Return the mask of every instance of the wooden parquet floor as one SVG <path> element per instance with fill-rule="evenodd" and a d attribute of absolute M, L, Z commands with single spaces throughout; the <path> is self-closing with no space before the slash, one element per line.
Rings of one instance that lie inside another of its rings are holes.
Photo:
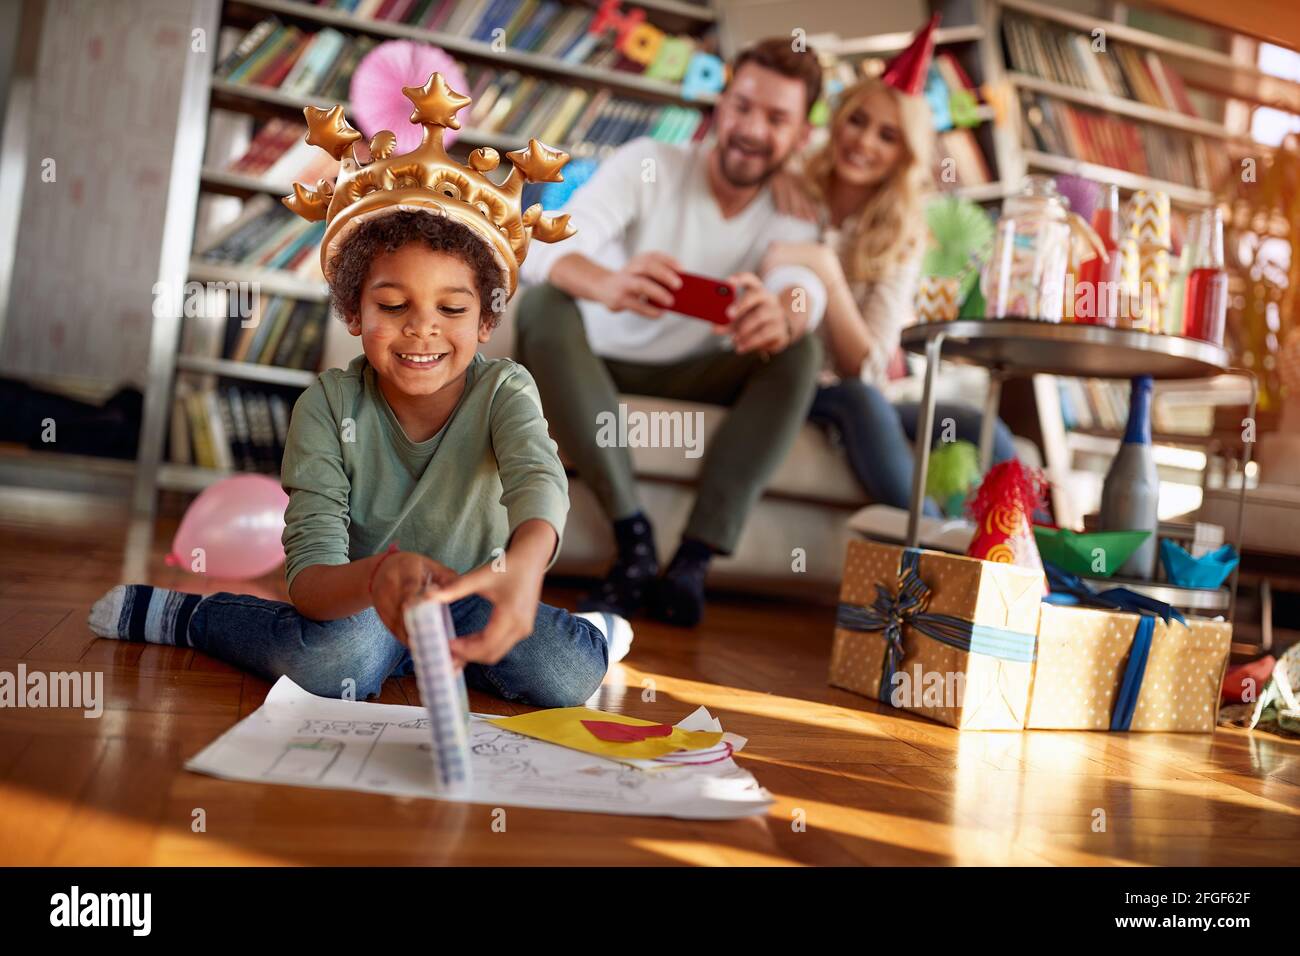
<path fill-rule="evenodd" d="M 766 817 L 716 823 L 510 809 L 506 832 L 494 832 L 488 807 L 216 780 L 182 770 L 182 762 L 259 705 L 270 685 L 193 651 L 96 640 L 84 623 L 91 602 L 127 573 L 164 586 L 199 587 L 161 561 L 173 526 L 137 547 L 125 507 L 49 492 L 0 489 L 0 669 L 103 670 L 107 709 L 99 720 L 66 710 L 0 709 L 0 864 L 415 864 L 990 865 L 1293 864 L 1300 860 L 1300 743 L 1236 730 L 1207 735 L 958 732 L 875 704 L 826 685 L 833 612 L 828 607 L 732 596 L 719 598 L 695 633 L 639 622 L 633 653 L 609 674 L 593 706 L 671 722 L 702 704 L 751 742 L 739 759 L 777 799 Z M 282 583 L 272 578 L 248 586 L 205 580 L 206 590 L 244 590 L 282 598 Z M 418 704 L 412 679 L 388 681 L 382 700 Z M 476 710 L 514 712 L 501 701 L 474 694 Z M 547 599 L 571 606 L 576 591 L 552 588 Z M 195 808 L 206 813 L 206 832 L 190 830 Z M 654 681 L 654 702 L 642 700 L 645 681 Z"/>

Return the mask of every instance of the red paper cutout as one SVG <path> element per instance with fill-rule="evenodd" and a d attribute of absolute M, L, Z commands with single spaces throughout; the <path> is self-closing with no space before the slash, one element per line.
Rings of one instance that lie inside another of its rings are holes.
<path fill-rule="evenodd" d="M 610 742 L 636 742 L 651 738 L 669 736 L 673 730 L 672 726 L 664 724 L 642 725 L 628 725 L 619 723 L 593 720 L 582 720 L 581 723 L 598 739 Z"/>

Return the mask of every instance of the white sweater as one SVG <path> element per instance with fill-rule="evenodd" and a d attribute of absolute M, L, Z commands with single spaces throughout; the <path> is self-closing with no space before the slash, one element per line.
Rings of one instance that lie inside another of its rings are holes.
<path fill-rule="evenodd" d="M 656 251 L 673 255 L 685 271 L 720 279 L 739 272 L 757 272 L 768 245 L 773 241 L 812 242 L 818 239 L 817 225 L 778 213 L 766 188 L 740 213 L 725 219 L 710 189 L 706 168 L 711 144 L 671 145 L 640 137 L 617 149 L 565 205 L 578 234 L 556 245 L 532 243 L 520 275 L 526 283 L 546 282 L 557 259 L 578 252 L 607 268 L 618 269 L 639 252 Z M 714 334 L 708 322 L 666 311 L 655 320 L 629 312 L 612 312 L 600 303 L 583 299 L 579 304 L 590 345 L 596 355 L 647 364 L 664 364 L 723 351 L 731 340 Z M 827 299 L 824 285 L 812 270 L 786 266 L 761 277 L 773 292 L 797 286 L 805 290 L 809 306 L 809 332 L 819 323 Z"/>

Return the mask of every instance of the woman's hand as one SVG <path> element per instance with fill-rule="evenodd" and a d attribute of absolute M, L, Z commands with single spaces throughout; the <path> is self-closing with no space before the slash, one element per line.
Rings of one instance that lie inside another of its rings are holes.
<path fill-rule="evenodd" d="M 819 221 L 819 204 L 808 192 L 800 175 L 787 171 L 780 171 L 771 178 L 772 197 L 778 212 L 796 218 L 813 222 Z"/>
<path fill-rule="evenodd" d="M 777 241 L 769 244 L 759 269 L 760 274 L 764 274 L 775 268 L 785 265 L 798 265 L 813 269 L 828 286 L 838 282 L 846 282 L 840 261 L 834 250 L 825 243 L 815 242 L 787 242 Z"/>
<path fill-rule="evenodd" d="M 405 644 L 410 642 L 405 630 L 403 609 L 406 603 L 417 597 L 429 586 L 437 587 L 455 580 L 456 572 L 425 556 L 410 552 L 396 552 L 382 560 L 369 587 L 375 609 L 383 623 L 398 640 Z"/>
<path fill-rule="evenodd" d="M 765 273 L 780 266 L 795 265 L 811 268 L 821 279 L 827 291 L 827 304 L 821 330 L 826 335 L 833 366 L 839 376 L 846 378 L 858 377 L 865 362 L 873 355 L 880 337 L 870 330 L 857 302 L 838 256 L 832 247 L 823 243 L 804 243 L 772 242 L 766 250 L 760 271 Z"/>

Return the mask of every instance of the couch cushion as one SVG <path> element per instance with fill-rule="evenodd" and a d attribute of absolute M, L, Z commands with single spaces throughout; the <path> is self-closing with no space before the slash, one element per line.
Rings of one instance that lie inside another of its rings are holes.
<path fill-rule="evenodd" d="M 719 406 L 643 396 L 621 395 L 620 402 L 626 405 L 629 418 L 634 414 L 659 416 L 642 420 L 657 422 L 662 443 L 684 437 L 690 440 L 691 447 L 634 447 L 629 449 L 636 474 L 642 478 L 689 483 L 697 481 L 712 436 L 720 426 L 729 410 Z M 832 446 L 823 430 L 813 425 L 805 425 L 800 431 L 791 449 L 766 490 L 767 494 L 860 508 L 870 500 L 854 476 L 842 451 Z M 685 416 L 697 416 L 688 422 Z"/>
<path fill-rule="evenodd" d="M 710 564 L 709 584 L 745 587 L 760 584 L 765 595 L 779 593 L 834 598 L 848 538 L 855 536 L 846 523 L 853 510 L 832 505 L 764 496 L 750 513 L 733 555 L 715 558 Z M 570 509 L 561 551 L 553 570 L 557 573 L 598 576 L 606 570 L 615 553 L 612 532 L 592 492 L 576 477 L 570 483 Z M 652 516 L 661 564 L 666 564 L 675 549 L 694 503 L 694 489 L 674 483 L 640 480 L 637 487 L 645 510 Z"/>

